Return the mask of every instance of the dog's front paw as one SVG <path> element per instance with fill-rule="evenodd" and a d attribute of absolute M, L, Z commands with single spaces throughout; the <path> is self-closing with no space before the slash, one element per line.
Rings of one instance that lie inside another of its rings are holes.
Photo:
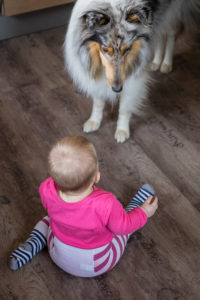
<path fill-rule="evenodd" d="M 87 133 L 95 131 L 99 129 L 100 125 L 100 123 L 89 119 L 89 120 L 86 121 L 83 126 L 83 131 Z"/>
<path fill-rule="evenodd" d="M 115 139 L 116 139 L 118 143 L 123 143 L 128 139 L 130 135 L 129 132 L 126 131 L 121 129 L 117 129 L 115 133 Z"/>
<path fill-rule="evenodd" d="M 164 64 L 162 64 L 160 70 L 162 73 L 166 74 L 171 72 L 172 70 L 172 65 Z"/>
<path fill-rule="evenodd" d="M 160 64 L 153 62 L 150 64 L 150 70 L 153 71 L 158 71 L 160 67 Z"/>

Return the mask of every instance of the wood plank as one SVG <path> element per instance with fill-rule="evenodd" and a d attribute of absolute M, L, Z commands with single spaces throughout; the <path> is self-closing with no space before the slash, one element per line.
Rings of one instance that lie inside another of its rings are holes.
<path fill-rule="evenodd" d="M 54 28 L 67 25 L 74 3 L 73 2 L 65 5 L 58 6 L 29 13 L 16 16 L 7 17 L 0 15 L 0 40 L 3 40 L 31 33 Z"/>
<path fill-rule="evenodd" d="M 76 93 L 71 81 L 64 70 L 61 50 L 65 32 L 65 27 L 2 42 L 0 49 L 2 61 L 0 72 L 0 167 L 1 171 L 0 192 L 0 241 L 2 246 L 0 252 L 0 274 L 2 274 L 0 282 L 0 299 L 55 299 L 98 300 L 147 300 L 151 299 L 166 300 L 182 299 L 198 300 L 200 292 L 200 241 L 199 237 L 200 231 L 200 195 L 199 140 L 200 118 L 199 86 L 200 72 L 195 56 L 199 57 L 200 51 L 197 45 L 194 56 L 189 52 L 183 54 L 184 58 L 178 54 L 175 58 L 175 72 L 166 76 L 154 75 L 158 82 L 152 91 L 146 117 L 133 117 L 131 123 L 132 131 L 131 138 L 123 145 L 117 144 L 114 139 L 117 115 L 117 109 L 107 105 L 102 125 L 98 132 L 86 135 L 82 131 L 82 124 L 88 118 L 91 108 L 91 102 L 83 96 Z M 100 162 L 101 178 L 99 186 L 114 193 L 125 206 L 143 183 L 148 182 L 154 186 L 159 199 L 159 208 L 156 214 L 143 229 L 135 233 L 130 240 L 121 261 L 107 274 L 91 279 L 74 277 L 64 272 L 53 264 L 46 250 L 42 251 L 30 262 L 19 271 L 13 272 L 8 269 L 7 262 L 10 254 L 20 242 L 24 241 L 35 224 L 45 213 L 38 194 L 38 187 L 41 181 L 48 176 L 46 165 L 46 157 L 51 146 L 60 138 L 69 134 L 86 136 L 95 144 Z M 186 80 L 178 68 L 179 61 L 184 69 Z"/>
<path fill-rule="evenodd" d="M 61 5 L 73 2 L 73 0 L 27 0 L 26 1 L 22 0 L 3 0 L 2 7 L 2 14 L 6 16 L 11 16 L 25 13 L 50 7 Z"/>

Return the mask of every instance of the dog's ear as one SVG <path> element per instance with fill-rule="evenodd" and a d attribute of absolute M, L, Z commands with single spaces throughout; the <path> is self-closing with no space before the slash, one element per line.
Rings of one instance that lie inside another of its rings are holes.
<path fill-rule="evenodd" d="M 146 24 L 144 25 L 151 25 L 153 20 L 152 8 L 149 6 L 145 6 L 142 8 L 143 14 L 143 15 L 145 18 L 145 22 Z"/>
<path fill-rule="evenodd" d="M 141 23 L 145 25 L 151 25 L 152 23 L 152 10 L 150 6 L 144 6 L 142 7 L 134 7 L 128 10 L 126 16 L 126 20 L 128 23 L 139 24 Z"/>
<path fill-rule="evenodd" d="M 86 42 L 90 40 L 93 41 L 98 41 L 98 35 L 101 33 L 105 32 L 107 26 L 105 25 L 109 24 L 110 20 L 110 17 L 103 13 L 92 11 L 93 12 L 89 12 L 82 17 L 82 25 L 83 29 L 81 37 L 81 43 L 82 45 Z"/>

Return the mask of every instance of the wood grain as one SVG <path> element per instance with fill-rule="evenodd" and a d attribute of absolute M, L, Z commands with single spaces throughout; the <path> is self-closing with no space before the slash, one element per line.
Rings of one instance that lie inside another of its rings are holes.
<path fill-rule="evenodd" d="M 200 40 L 195 41 L 194 48 L 177 51 L 174 62 L 174 70 L 170 75 L 153 74 L 156 84 L 152 87 L 144 116 L 131 118 L 131 138 L 123 145 L 117 144 L 114 139 L 117 116 L 117 107 L 106 106 L 102 125 L 98 132 L 87 135 L 82 133 L 82 125 L 91 112 L 91 102 L 83 96 L 77 93 L 71 81 L 65 71 L 62 53 L 62 46 L 65 34 L 65 27 L 56 29 L 5 41 L 0 44 L 1 67 L 0 72 L 0 168 L 1 172 L 0 191 L 0 275 L 0 299 L 31 299 L 43 300 L 48 299 L 95 300 L 198 300 L 200 293 L 200 167 L 200 88 L 199 84 L 200 76 Z M 76 278 L 62 271 L 51 260 L 46 250 L 42 251 L 30 262 L 17 272 L 10 271 L 7 265 L 9 256 L 18 244 L 26 239 L 35 223 L 45 215 L 38 193 L 38 188 L 41 181 L 47 177 L 46 158 L 50 147 L 60 138 L 69 135 L 85 135 L 95 144 L 100 161 L 101 179 L 99 186 L 114 193 L 125 206 L 142 184 L 148 182 L 153 185 L 159 198 L 159 208 L 156 214 L 143 229 L 135 233 L 129 241 L 124 256 L 115 268 L 107 274 L 91 279 Z"/>

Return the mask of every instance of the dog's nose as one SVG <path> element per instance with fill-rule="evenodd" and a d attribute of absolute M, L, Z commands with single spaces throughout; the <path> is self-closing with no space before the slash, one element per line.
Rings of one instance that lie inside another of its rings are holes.
<path fill-rule="evenodd" d="M 120 93 L 122 91 L 123 87 L 121 86 L 112 86 L 112 90 L 117 93 Z"/>

